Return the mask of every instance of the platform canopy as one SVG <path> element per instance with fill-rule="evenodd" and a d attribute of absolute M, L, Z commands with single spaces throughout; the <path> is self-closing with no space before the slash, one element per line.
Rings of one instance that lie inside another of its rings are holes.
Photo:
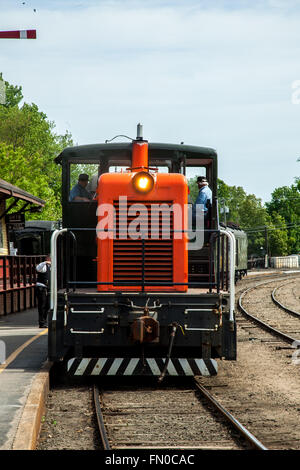
<path fill-rule="evenodd" d="M 45 201 L 17 187 L 9 183 L 2 179 L 0 179 L 0 200 L 11 198 L 14 198 L 14 202 L 2 213 L 0 213 L 0 219 L 10 212 L 11 209 L 16 206 L 17 202 L 21 200 L 25 202 L 25 203 L 20 212 L 24 211 L 26 206 L 31 205 L 35 206 L 34 210 L 41 210 L 45 205 Z"/>

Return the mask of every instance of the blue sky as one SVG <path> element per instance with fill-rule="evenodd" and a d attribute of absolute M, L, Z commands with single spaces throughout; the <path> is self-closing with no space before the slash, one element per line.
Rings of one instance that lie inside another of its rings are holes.
<path fill-rule="evenodd" d="M 38 0 L 26 1 L 0 0 L 0 30 L 34 28 L 38 29 L 38 39 L 34 41 L 0 40 L 0 69 L 5 79 L 14 84 L 22 85 L 25 101 L 35 103 L 56 123 L 58 134 L 69 130 L 77 144 L 102 142 L 120 133 L 134 136 L 138 121 L 144 124 L 144 137 L 157 142 L 179 142 L 216 148 L 219 155 L 219 177 L 231 185 L 241 185 L 249 193 L 253 193 L 267 201 L 275 187 L 292 184 L 295 176 L 300 174 L 300 163 L 296 161 L 300 154 L 300 103 L 292 103 L 293 83 L 300 78 L 300 0 L 224 1 L 210 0 L 78 1 L 72 0 L 52 1 Z"/>

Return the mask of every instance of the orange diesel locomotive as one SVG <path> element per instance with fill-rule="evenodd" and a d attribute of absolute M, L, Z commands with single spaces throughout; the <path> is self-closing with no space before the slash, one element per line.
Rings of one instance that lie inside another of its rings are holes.
<path fill-rule="evenodd" d="M 124 173 L 106 173 L 100 176 L 98 186 L 98 217 L 99 221 L 97 226 L 98 242 L 98 253 L 97 258 L 99 291 L 155 291 L 173 291 L 186 292 L 188 283 L 187 216 L 188 190 L 185 177 L 179 174 L 165 173 L 150 170 L 148 162 L 148 141 L 138 140 L 132 143 L 132 166 Z M 172 239 L 174 227 L 178 227 L 177 238 Z M 163 285 L 156 285 L 158 279 L 164 281 Z M 110 221 L 110 231 L 105 231 Z M 117 286 L 114 282 L 120 281 L 121 285 Z M 126 285 L 126 279 L 131 282 Z M 141 278 L 143 282 L 139 285 Z"/>
<path fill-rule="evenodd" d="M 51 308 L 49 318 L 49 360 L 63 363 L 66 373 L 72 376 L 91 375 L 156 375 L 162 378 L 169 375 L 212 375 L 217 373 L 217 358 L 236 359 L 236 333 L 234 309 L 234 259 L 235 242 L 233 234 L 220 227 L 218 219 L 216 185 L 217 177 L 217 155 L 213 149 L 183 145 L 148 143 L 142 136 L 142 128 L 139 124 L 137 138 L 128 142 L 99 144 L 67 148 L 57 157 L 56 162 L 62 165 L 63 196 L 62 201 L 63 214 L 62 229 L 54 232 L 51 243 L 52 268 L 51 289 Z M 191 174 L 203 174 L 208 179 L 213 195 L 204 220 L 191 227 L 187 178 Z M 89 175 L 89 185 L 83 189 L 93 195 L 84 200 L 70 200 L 70 192 L 81 172 Z"/>

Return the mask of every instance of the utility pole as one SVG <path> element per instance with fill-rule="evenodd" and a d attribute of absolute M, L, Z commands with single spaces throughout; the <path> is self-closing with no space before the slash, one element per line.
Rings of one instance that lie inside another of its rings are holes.
<path fill-rule="evenodd" d="M 265 257 L 265 268 L 268 268 L 268 256 L 269 252 L 268 241 L 268 233 L 267 226 L 265 226 L 265 248 L 266 252 Z"/>
<path fill-rule="evenodd" d="M 221 199 L 220 202 L 222 205 L 222 207 L 220 209 L 220 213 L 224 215 L 223 216 L 225 227 L 227 223 L 227 219 L 226 214 L 230 213 L 229 212 L 229 208 L 226 205 L 226 201 L 225 199 Z"/>

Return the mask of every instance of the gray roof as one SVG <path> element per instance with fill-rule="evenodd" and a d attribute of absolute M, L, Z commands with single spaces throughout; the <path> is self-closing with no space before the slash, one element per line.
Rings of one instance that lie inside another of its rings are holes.
<path fill-rule="evenodd" d="M 31 221 L 25 221 L 25 228 L 28 229 L 42 229 L 52 231 L 59 227 L 57 221 L 39 220 L 33 220 Z"/>
<path fill-rule="evenodd" d="M 19 188 L 9 183 L 2 179 L 0 179 L 0 193 L 2 197 L 6 198 L 6 199 L 11 197 L 25 201 L 39 206 L 44 207 L 45 203 L 45 201 Z"/>
<path fill-rule="evenodd" d="M 132 142 L 125 142 L 123 143 L 108 143 L 84 145 L 71 147 L 67 147 L 63 152 L 56 157 L 55 162 L 60 164 L 64 159 L 93 160 L 98 160 L 106 157 L 112 154 L 117 154 L 122 159 L 131 155 Z M 161 154 L 161 158 L 177 158 L 176 155 L 179 152 L 185 154 L 189 158 L 209 158 L 216 159 L 217 155 L 216 150 L 208 147 L 193 146 L 181 144 L 155 143 L 149 143 L 149 157 L 158 158 Z"/>

